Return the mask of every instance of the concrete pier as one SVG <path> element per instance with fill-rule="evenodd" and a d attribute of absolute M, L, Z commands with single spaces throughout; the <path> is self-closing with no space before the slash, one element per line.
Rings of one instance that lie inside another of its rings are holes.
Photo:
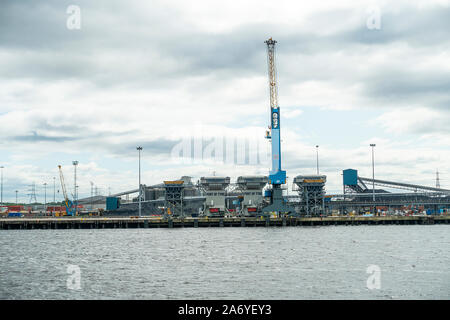
<path fill-rule="evenodd" d="M 328 217 L 297 217 L 275 218 L 235 217 L 237 218 L 209 218 L 205 217 L 187 218 L 182 219 L 178 218 L 172 218 L 168 219 L 151 217 L 77 217 L 41 218 L 0 218 L 0 229 L 4 230 L 23 229 L 97 229 L 120 228 L 157 228 L 206 227 L 278 227 L 301 226 L 307 227 L 322 226 L 331 226 L 346 225 L 350 226 L 365 225 L 417 225 L 450 224 L 450 216 L 401 216 L 379 217 L 347 216 L 330 216 Z"/>

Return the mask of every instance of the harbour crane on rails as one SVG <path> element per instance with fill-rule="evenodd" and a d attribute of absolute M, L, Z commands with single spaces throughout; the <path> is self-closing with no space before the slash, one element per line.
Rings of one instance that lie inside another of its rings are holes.
<path fill-rule="evenodd" d="M 269 184 L 271 185 L 270 196 L 270 204 L 262 209 L 263 213 L 266 215 L 274 211 L 277 215 L 295 213 L 294 208 L 288 206 L 284 200 L 282 193 L 283 191 L 281 186 L 286 183 L 286 171 L 281 169 L 281 158 L 280 121 L 280 108 L 278 102 L 278 97 L 275 60 L 275 47 L 276 41 L 271 38 L 265 41 L 267 46 L 268 60 L 269 89 L 270 93 L 270 125 L 265 137 L 271 141 L 271 153 L 272 169 L 269 174 Z"/>
<path fill-rule="evenodd" d="M 73 203 L 68 197 L 65 184 L 62 170 L 61 165 L 58 165 L 59 171 L 60 176 L 61 188 L 63 192 L 64 199 L 64 203 L 66 210 L 68 216 L 75 216 L 76 214 L 76 209 L 73 204 Z"/>

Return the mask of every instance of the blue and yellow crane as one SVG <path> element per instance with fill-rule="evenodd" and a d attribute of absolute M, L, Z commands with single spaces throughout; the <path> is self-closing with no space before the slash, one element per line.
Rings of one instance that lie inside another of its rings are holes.
<path fill-rule="evenodd" d="M 281 148 L 280 129 L 281 125 L 280 120 L 280 108 L 278 102 L 278 97 L 276 73 L 275 54 L 275 47 L 276 41 L 271 38 L 264 42 L 267 44 L 268 60 L 269 89 L 270 93 L 270 122 L 269 129 L 266 133 L 266 138 L 271 140 L 271 144 L 272 150 L 271 155 L 272 169 L 269 174 L 269 184 L 272 186 L 270 192 L 270 205 L 263 208 L 263 213 L 267 214 L 274 212 L 279 215 L 283 213 L 292 213 L 294 212 L 293 208 L 289 207 L 284 200 L 281 186 L 286 183 L 286 171 L 281 169 Z"/>
<path fill-rule="evenodd" d="M 69 200 L 66 190 L 63 174 L 62 170 L 61 165 L 58 165 L 60 177 L 61 187 L 63 192 L 64 200 L 64 204 L 68 216 L 75 216 L 76 214 L 76 209 L 71 200 Z"/>

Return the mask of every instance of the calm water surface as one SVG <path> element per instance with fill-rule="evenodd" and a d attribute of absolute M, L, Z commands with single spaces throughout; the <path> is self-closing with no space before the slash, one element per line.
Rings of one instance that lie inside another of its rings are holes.
<path fill-rule="evenodd" d="M 445 225 L 420 226 L 337 226 L 315 227 L 254 228 L 118 229 L 102 230 L 0 230 L 0 299 L 450 299 L 450 227 Z M 67 265 L 78 265 L 81 271 L 81 288 L 75 291 L 67 288 Z M 377 265 L 381 270 L 380 289 L 367 289 L 367 279 L 371 276 L 367 271 L 368 265 Z"/>

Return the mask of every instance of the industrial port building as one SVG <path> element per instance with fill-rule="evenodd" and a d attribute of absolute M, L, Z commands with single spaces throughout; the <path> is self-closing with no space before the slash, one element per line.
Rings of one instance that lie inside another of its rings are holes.
<path fill-rule="evenodd" d="M 77 205 L 93 208 L 105 207 L 107 215 L 159 215 L 177 217 L 197 216 L 214 217 L 240 216 L 245 217 L 274 215 L 278 217 L 283 216 L 301 216 L 316 217 L 337 214 L 382 214 L 396 212 L 422 213 L 433 214 L 447 213 L 450 206 L 450 190 L 370 178 L 360 177 L 355 169 L 343 169 L 343 194 L 326 194 L 325 188 L 327 179 L 325 175 L 308 175 L 298 175 L 293 180 L 294 195 L 283 194 L 286 189 L 286 171 L 282 169 L 281 136 L 281 116 L 278 98 L 275 57 L 275 47 L 276 41 L 271 38 L 266 41 L 267 49 L 270 102 L 270 121 L 265 137 L 269 140 L 271 147 L 271 161 L 272 167 L 267 176 L 240 176 L 233 182 L 229 176 L 204 176 L 194 183 L 188 175 L 176 180 L 167 180 L 155 185 L 148 186 L 139 182 L 138 189 L 121 192 L 107 197 L 99 196 L 80 199 L 74 198 L 74 202 L 68 199 L 61 167 L 59 165 L 61 184 L 64 195 L 67 214 L 77 215 Z M 391 192 L 384 189 L 387 188 L 401 190 L 401 192 Z M 138 146 L 139 152 L 143 148 Z"/>
<path fill-rule="evenodd" d="M 286 203 L 294 209 L 289 215 L 306 216 L 323 216 L 335 214 L 365 214 L 369 212 L 377 214 L 385 212 L 392 213 L 406 211 L 421 213 L 425 212 L 434 214 L 447 213 L 450 206 L 450 190 L 391 181 L 381 180 L 375 180 L 358 176 L 358 171 L 353 169 L 343 170 L 343 194 L 326 194 L 325 190 L 326 182 L 326 175 L 298 175 L 293 180 L 294 184 L 292 188 L 296 194 L 283 197 Z M 229 177 L 201 177 L 195 184 L 190 177 L 184 176 L 177 180 L 164 182 L 160 184 L 149 186 L 143 185 L 141 204 L 143 215 L 204 216 L 214 217 L 221 216 L 254 216 L 263 215 L 263 208 L 269 204 L 268 196 L 269 186 L 267 176 L 240 176 L 233 183 Z M 135 189 L 110 196 L 96 199 L 97 202 L 106 202 L 106 214 L 117 215 L 138 215 L 138 197 L 126 200 L 127 195 L 137 194 L 139 190 Z M 380 187 L 387 187 L 401 190 L 401 192 L 390 192 Z M 92 199 L 87 198 L 79 201 L 87 204 Z M 374 185 L 378 188 L 372 189 L 366 186 Z"/>

